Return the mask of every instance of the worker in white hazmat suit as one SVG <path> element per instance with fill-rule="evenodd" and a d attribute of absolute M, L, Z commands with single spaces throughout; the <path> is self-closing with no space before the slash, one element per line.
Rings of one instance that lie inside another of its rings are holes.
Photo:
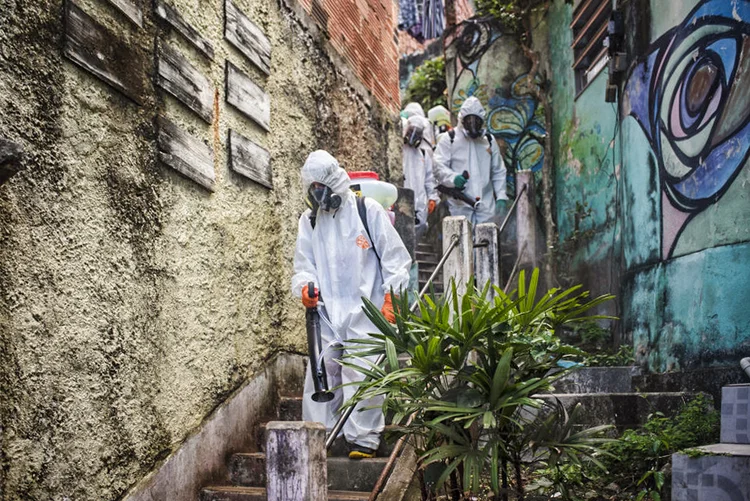
<path fill-rule="evenodd" d="M 472 96 L 467 99 L 460 108 L 457 127 L 440 138 L 435 153 L 433 168 L 438 184 L 449 187 L 464 188 L 464 192 L 471 200 L 480 197 L 480 203 L 476 209 L 459 200 L 449 199 L 450 214 L 454 216 L 464 215 L 474 224 L 482 223 L 491 219 L 497 213 L 503 210 L 507 200 L 506 187 L 506 169 L 496 139 L 490 134 L 486 133 L 484 108 L 478 99 Z M 468 180 L 461 175 L 465 170 L 470 174 Z"/>
<path fill-rule="evenodd" d="M 323 351 L 330 388 L 364 379 L 362 374 L 350 368 L 343 367 L 335 361 L 341 359 L 342 343 L 348 340 L 365 338 L 378 331 L 362 310 L 362 297 L 366 297 L 379 307 L 388 321 L 394 322 L 391 289 L 397 294 L 408 286 L 411 258 L 382 206 L 373 200 L 365 198 L 367 229 L 358 210 L 356 196 L 349 188 L 349 178 L 335 158 L 325 151 L 319 150 L 309 155 L 301 171 L 303 190 L 311 207 L 300 216 L 291 291 L 309 308 L 317 306 L 322 320 L 321 325 Z M 343 433 L 350 446 L 350 458 L 374 457 L 384 425 L 382 409 L 357 410 L 379 404 L 377 400 L 368 400 L 359 404 L 343 428 Z M 322 422 L 330 430 L 336 422 L 340 406 L 354 394 L 356 387 L 348 386 L 338 390 L 334 399 L 326 403 L 315 403 L 311 397 L 315 389 L 308 366 L 303 401 L 303 420 Z M 309 281 L 316 285 L 316 293 L 307 290 Z"/>
<path fill-rule="evenodd" d="M 436 188 L 435 180 L 432 169 L 432 147 L 424 137 L 425 131 L 429 124 L 424 118 L 414 114 L 407 120 L 404 129 L 404 143 L 402 153 L 404 180 L 404 187 L 413 190 L 414 194 L 415 224 L 416 223 L 415 235 L 417 242 L 427 228 L 427 220 L 428 214 L 432 214 L 440 198 Z"/>

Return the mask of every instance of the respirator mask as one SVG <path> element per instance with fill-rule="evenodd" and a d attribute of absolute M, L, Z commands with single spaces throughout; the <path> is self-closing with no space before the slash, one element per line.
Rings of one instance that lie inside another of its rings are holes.
<path fill-rule="evenodd" d="M 484 134 L 484 120 L 480 116 L 471 114 L 473 115 L 466 115 L 462 120 L 462 125 L 464 129 L 471 138 L 476 139 L 480 137 Z"/>
<path fill-rule="evenodd" d="M 317 213 L 318 208 L 325 212 L 338 209 L 340 206 L 342 201 L 341 197 L 333 192 L 328 186 L 318 183 L 313 183 L 308 190 L 308 193 L 306 199 L 307 204 L 312 210 L 314 214 Z"/>
<path fill-rule="evenodd" d="M 422 140 L 424 131 L 423 127 L 418 126 L 410 122 L 407 126 L 404 136 L 404 143 L 414 148 L 418 147 Z"/>

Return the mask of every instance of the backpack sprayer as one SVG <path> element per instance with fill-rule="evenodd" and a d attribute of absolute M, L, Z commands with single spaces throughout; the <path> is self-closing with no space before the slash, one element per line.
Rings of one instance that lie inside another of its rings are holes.
<path fill-rule="evenodd" d="M 480 196 L 473 199 L 467 195 L 463 192 L 464 188 L 452 188 L 441 185 L 437 185 L 437 190 L 440 192 L 465 203 L 470 206 L 475 210 L 478 208 L 480 201 Z M 464 170 L 461 176 L 468 180 L 469 178 L 469 172 Z"/>
<path fill-rule="evenodd" d="M 320 320 L 320 315 L 316 306 L 312 308 L 306 308 L 306 328 L 311 372 L 315 391 L 312 396 L 313 401 L 323 403 L 331 401 L 334 397 L 328 386 L 328 381 L 325 367 L 325 363 L 322 356 L 322 342 Z M 310 298 L 318 297 L 313 282 L 308 282 L 308 294 Z"/>

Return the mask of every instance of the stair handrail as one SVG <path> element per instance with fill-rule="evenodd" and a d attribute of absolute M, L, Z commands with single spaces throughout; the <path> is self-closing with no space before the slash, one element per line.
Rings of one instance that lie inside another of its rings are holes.
<path fill-rule="evenodd" d="M 516 207 L 522 195 L 526 192 L 528 185 L 524 184 L 520 192 L 516 196 L 510 208 L 509 209 L 508 213 L 501 224 L 498 233 L 501 234 L 509 221 L 511 216 L 515 210 Z"/>
<path fill-rule="evenodd" d="M 426 293 L 438 273 L 442 268 L 452 252 L 459 245 L 459 239 L 458 235 L 453 235 L 450 245 L 443 254 L 435 269 L 419 293 L 417 298 L 411 306 L 409 311 L 413 313 L 416 309 L 422 296 Z M 354 411 L 353 405 L 346 408 L 333 427 L 330 433 L 326 439 L 325 446 L 326 450 L 330 449 L 337 436 L 341 431 L 344 425 Z M 387 358 L 384 352 L 375 360 L 375 365 L 380 365 Z M 365 381 L 370 379 L 366 376 Z"/>

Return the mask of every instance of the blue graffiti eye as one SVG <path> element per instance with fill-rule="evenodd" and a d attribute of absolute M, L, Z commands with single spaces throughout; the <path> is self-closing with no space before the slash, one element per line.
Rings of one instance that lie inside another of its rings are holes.
<path fill-rule="evenodd" d="M 747 55 L 742 55 L 743 47 L 747 46 L 747 35 L 737 32 L 732 25 L 707 23 L 695 25 L 693 31 L 683 32 L 683 37 L 673 39 L 658 68 L 661 79 L 656 110 L 658 114 L 654 139 L 661 155 L 660 162 L 668 192 L 674 203 L 686 210 L 693 210 L 706 201 L 713 199 L 721 194 L 741 163 L 726 162 L 727 151 L 747 152 L 749 138 L 748 117 L 750 113 L 743 97 L 745 85 L 737 75 L 747 67 Z M 738 155 L 740 161 L 745 155 Z"/>

